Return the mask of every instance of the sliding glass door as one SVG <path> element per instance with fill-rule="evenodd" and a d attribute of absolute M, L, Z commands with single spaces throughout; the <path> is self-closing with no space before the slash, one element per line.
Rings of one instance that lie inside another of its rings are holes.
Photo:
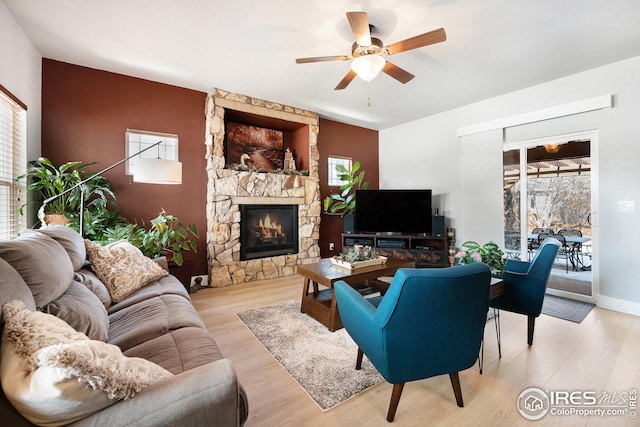
<path fill-rule="evenodd" d="M 593 300 L 592 271 L 593 258 L 592 245 L 593 235 L 592 231 L 591 140 L 583 138 L 559 140 L 540 140 L 506 144 L 503 155 L 503 194 L 505 251 L 510 259 L 531 260 L 544 238 L 555 238 L 561 242 L 562 248 L 556 260 L 548 286 L 549 292 L 582 300 Z"/>

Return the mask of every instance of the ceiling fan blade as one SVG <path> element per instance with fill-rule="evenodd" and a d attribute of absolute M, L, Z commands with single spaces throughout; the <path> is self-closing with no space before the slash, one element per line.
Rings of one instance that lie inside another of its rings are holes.
<path fill-rule="evenodd" d="M 353 70 L 349 70 L 349 71 L 345 76 L 334 89 L 335 90 L 340 90 L 345 89 L 356 76 L 357 75 Z"/>
<path fill-rule="evenodd" d="M 368 19 L 366 12 L 347 12 L 347 17 L 348 19 L 357 44 L 361 46 L 370 46 L 372 45 Z"/>
<path fill-rule="evenodd" d="M 306 63 L 322 62 L 329 61 L 343 61 L 352 59 L 351 55 L 341 55 L 337 56 L 329 56 L 317 57 L 297 58 L 295 62 L 299 64 Z"/>
<path fill-rule="evenodd" d="M 385 65 L 382 70 L 385 73 L 399 81 L 404 84 L 416 77 L 412 74 L 388 61 L 387 61 Z"/>
<path fill-rule="evenodd" d="M 385 47 L 386 52 L 390 55 L 409 50 L 418 48 L 437 43 L 442 42 L 446 40 L 446 34 L 445 29 L 441 28 L 407 39 L 391 44 Z"/>

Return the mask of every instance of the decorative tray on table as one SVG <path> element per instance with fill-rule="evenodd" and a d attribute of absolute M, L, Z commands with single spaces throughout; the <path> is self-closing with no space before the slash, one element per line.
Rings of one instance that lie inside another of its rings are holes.
<path fill-rule="evenodd" d="M 378 265 L 386 263 L 387 257 L 378 255 L 371 247 L 366 247 L 364 248 L 357 245 L 347 254 L 342 254 L 330 258 L 332 265 L 344 268 L 349 270 L 366 267 L 374 265 Z"/>

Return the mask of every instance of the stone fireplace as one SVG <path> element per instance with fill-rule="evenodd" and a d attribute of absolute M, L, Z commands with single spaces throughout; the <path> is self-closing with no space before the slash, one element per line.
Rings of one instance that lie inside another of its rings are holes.
<path fill-rule="evenodd" d="M 207 96 L 205 141 L 208 179 L 206 212 L 207 218 L 207 253 L 210 285 L 217 287 L 264 279 L 295 275 L 295 265 L 319 261 L 320 251 L 318 246 L 321 204 L 319 191 L 317 138 L 318 130 L 318 118 L 315 113 L 234 93 L 213 89 Z M 286 173 L 282 171 L 245 171 L 226 168 L 225 153 L 225 115 L 239 114 L 261 123 L 265 123 L 290 129 L 295 128 L 296 138 L 304 137 L 308 142 L 308 159 L 299 159 L 299 164 L 308 165 L 308 175 Z M 297 212 L 296 249 L 283 249 L 282 253 L 271 254 L 264 251 L 252 259 L 246 259 L 246 247 L 242 248 L 242 220 L 241 209 L 245 206 L 295 206 Z"/>

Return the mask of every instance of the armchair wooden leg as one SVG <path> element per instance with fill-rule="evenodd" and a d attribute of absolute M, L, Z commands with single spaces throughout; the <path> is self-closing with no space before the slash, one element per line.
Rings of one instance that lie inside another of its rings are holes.
<path fill-rule="evenodd" d="M 460 407 L 464 407 L 461 388 L 458 371 L 454 373 L 449 374 L 450 378 L 457 404 Z"/>
<path fill-rule="evenodd" d="M 528 316 L 528 345 L 531 346 L 533 342 L 535 323 L 535 317 L 531 316 Z"/>
<path fill-rule="evenodd" d="M 356 370 L 360 370 L 361 368 L 363 356 L 363 352 L 359 347 L 358 349 L 356 365 Z"/>
<path fill-rule="evenodd" d="M 484 349 L 484 336 L 481 341 L 481 350 L 478 358 L 479 366 L 479 373 L 481 374 L 483 373 L 483 369 Z"/>
<path fill-rule="evenodd" d="M 494 309 L 494 320 L 495 324 L 497 341 L 499 353 L 499 358 L 501 358 L 501 340 L 500 319 L 500 310 L 495 308 Z"/>
<path fill-rule="evenodd" d="M 391 423 L 394 419 L 395 415 L 399 402 L 403 389 L 405 383 L 401 383 L 399 384 L 394 384 L 393 387 L 391 399 L 389 408 L 387 416 L 387 421 Z"/>

